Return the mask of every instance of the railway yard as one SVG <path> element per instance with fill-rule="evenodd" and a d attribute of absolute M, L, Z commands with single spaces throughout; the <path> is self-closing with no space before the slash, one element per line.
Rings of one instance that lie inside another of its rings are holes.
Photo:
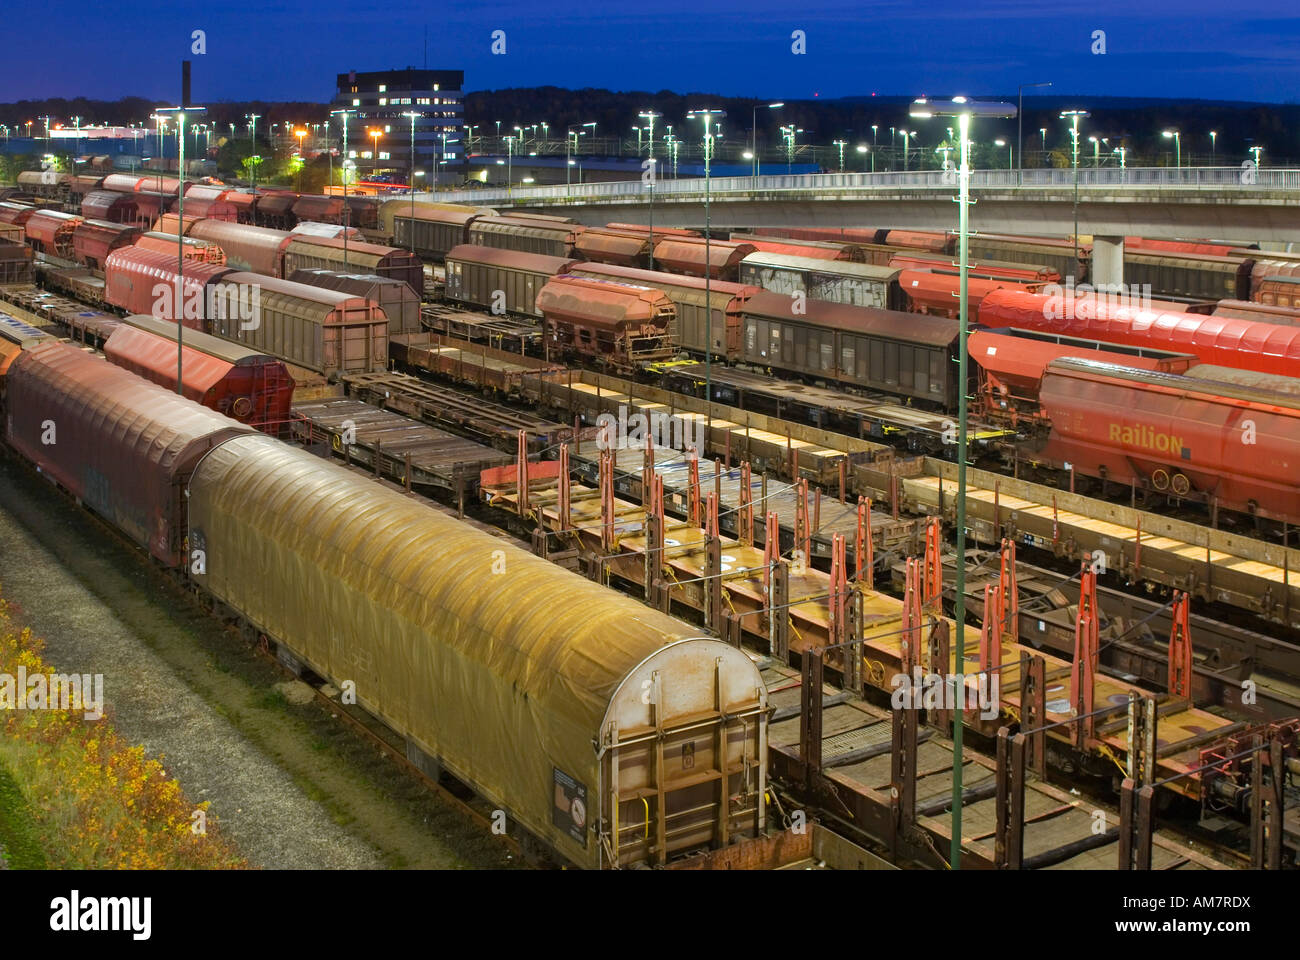
<path fill-rule="evenodd" d="M 185 634 L 212 657 L 241 664 L 231 680 L 306 692 L 292 723 L 331 743 L 319 776 L 287 733 L 277 742 L 286 766 L 224 787 L 219 765 L 189 772 L 228 803 L 253 803 L 286 776 L 276 820 L 312 833 L 310 865 L 444 865 L 633 868 L 1294 870 L 1300 840 L 1300 346 L 1300 253 L 1235 242 L 1126 237 L 1120 260 L 1139 301 L 1073 291 L 1089 279 L 1092 245 L 1069 238 L 974 233 L 969 240 L 969 337 L 963 336 L 956 236 L 942 223 L 932 229 L 583 225 L 559 211 L 255 192 L 150 175 L 21 176 L 0 194 L 0 376 L 7 525 L 17 498 L 93 522 L 75 538 L 132 559 L 133 594 L 160 590 L 175 621 L 149 656 L 180 662 Z M 379 748 L 387 766 L 366 770 L 385 803 L 372 811 L 341 770 L 358 741 Z M 104 588 L 96 601 L 127 622 L 162 615 Z M 273 737 L 265 716 L 219 718 L 197 703 L 191 714 Z M 40 593 L 6 557 L 3 580 L 34 610 Z M 123 715 L 159 744 L 170 738 L 138 703 Z M 343 817 L 321 817 L 308 798 L 338 788 Z M 360 822 L 384 840 L 367 849 L 338 822 Z M 258 827 L 228 809 L 235 837 L 256 845 Z M 414 847 L 405 838 L 420 815 L 440 832 Z M 49 518 L 23 534 L 25 556 L 39 553 Z M 263 862 L 293 864 L 283 840 Z"/>

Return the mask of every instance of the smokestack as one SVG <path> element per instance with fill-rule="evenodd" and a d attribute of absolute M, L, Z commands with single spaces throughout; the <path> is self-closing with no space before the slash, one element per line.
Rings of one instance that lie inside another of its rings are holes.
<path fill-rule="evenodd" d="M 187 108 L 191 106 L 191 60 L 183 60 L 182 65 L 182 91 L 181 106 Z"/>

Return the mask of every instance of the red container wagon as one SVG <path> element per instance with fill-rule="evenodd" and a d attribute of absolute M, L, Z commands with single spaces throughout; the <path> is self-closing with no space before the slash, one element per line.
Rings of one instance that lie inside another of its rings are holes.
<path fill-rule="evenodd" d="M 183 395 L 236 421 L 274 433 L 289 420 L 295 383 L 284 362 L 277 358 L 224 339 L 188 329 L 181 339 L 181 367 Z M 111 362 L 175 393 L 177 370 L 177 333 L 175 324 L 143 314 L 125 318 L 104 344 L 103 351 Z"/>
<path fill-rule="evenodd" d="M 889 229 L 879 241 L 891 246 L 937 253 L 949 253 L 953 252 L 954 236 L 945 232 L 903 230 Z"/>
<path fill-rule="evenodd" d="M 704 239 L 677 237 L 667 237 L 656 242 L 654 259 L 657 267 L 672 272 L 701 277 L 707 274 L 712 278 L 735 282 L 738 278 L 740 262 L 747 256 L 757 251 L 751 244 L 717 240 L 712 240 L 706 244 Z"/>
<path fill-rule="evenodd" d="M 238 221 L 239 207 L 225 199 L 230 192 L 227 188 L 200 184 L 188 187 L 184 197 L 184 215 L 187 220 L 191 218 L 220 220 L 233 223 Z"/>
<path fill-rule="evenodd" d="M 8 400 L 6 435 L 10 444 L 35 466 L 169 567 L 184 566 L 186 559 L 186 504 L 183 487 L 203 455 L 229 438 L 252 432 L 248 427 L 176 395 L 72 344 L 53 342 L 34 346 L 14 361 L 5 377 Z M 47 443 L 49 422 L 56 424 L 56 443 Z"/>
<path fill-rule="evenodd" d="M 312 195 L 304 195 L 297 198 L 291 209 L 292 214 L 298 222 L 307 221 L 342 225 L 345 208 L 343 197 Z"/>
<path fill-rule="evenodd" d="M 258 199 L 258 194 L 251 192 L 230 190 L 225 197 L 225 201 L 235 208 L 236 222 L 252 226 L 255 222 L 255 206 Z"/>
<path fill-rule="evenodd" d="M 146 178 L 137 174 L 115 173 L 107 176 L 102 180 L 100 189 L 105 190 L 133 194 L 137 192 L 137 185 Z"/>
<path fill-rule="evenodd" d="M 968 271 L 970 276 L 985 279 L 1003 279 L 1021 282 L 1056 283 L 1061 279 L 1060 274 L 1049 266 L 982 260 L 969 260 Z M 955 274 L 960 272 L 953 255 L 918 252 L 906 252 L 891 256 L 887 265 L 901 269 L 929 270 L 938 273 Z"/>
<path fill-rule="evenodd" d="M 616 231 L 648 235 L 653 232 L 655 236 L 701 237 L 700 232 L 687 229 L 667 227 L 654 227 L 652 231 L 650 225 L 614 222 L 605 224 L 605 229 Z"/>
<path fill-rule="evenodd" d="M 73 241 L 74 259 L 92 269 L 102 270 L 106 259 L 111 252 L 120 248 L 133 245 L 142 233 L 141 228 L 134 225 L 96 220 L 86 220 L 74 230 Z"/>
<path fill-rule="evenodd" d="M 1146 251 L 1165 251 L 1178 254 L 1187 253 L 1217 256 L 1234 256 L 1242 258 L 1253 256 L 1253 252 L 1234 243 L 1199 240 L 1172 240 L 1126 236 L 1124 240 L 1125 249 L 1132 249 Z"/>
<path fill-rule="evenodd" d="M 674 304 L 662 291 L 648 287 L 605 280 L 565 275 L 552 278 L 537 295 L 537 306 L 545 318 L 546 334 L 552 349 L 561 354 L 572 353 L 598 361 L 614 369 L 627 372 L 635 370 L 639 364 L 668 359 L 676 354 Z"/>
<path fill-rule="evenodd" d="M 633 267 L 646 267 L 651 251 L 649 235 L 601 228 L 587 228 L 577 238 L 575 244 L 575 255 L 580 255 L 590 261 Z"/>
<path fill-rule="evenodd" d="M 209 304 L 208 332 L 332 378 L 351 373 L 366 373 L 387 370 L 388 318 L 377 304 L 362 298 L 269 276 L 234 271 L 219 278 L 219 291 L 239 296 L 243 299 L 238 310 L 232 302 L 222 310 L 219 303 Z M 253 304 L 250 318 L 242 316 L 244 305 Z"/>
<path fill-rule="evenodd" d="M 1251 289 L 1249 299 L 1258 302 L 1258 295 L 1259 287 L 1266 278 L 1273 277 L 1300 277 L 1300 261 L 1280 259 L 1256 259 L 1252 268 L 1250 281 Z M 1244 299 L 1239 297 L 1233 299 Z"/>
<path fill-rule="evenodd" d="M 288 230 L 298 221 L 291 210 L 298 199 L 298 194 L 279 192 L 268 192 L 260 196 L 255 207 L 255 223 L 262 227 Z"/>
<path fill-rule="evenodd" d="M 1300 309 L 1300 276 L 1268 276 L 1261 280 L 1254 294 L 1254 301 L 1262 305 L 1294 309 Z"/>
<path fill-rule="evenodd" d="M 1296 308 L 1262 304 L 1249 301 L 1223 300 L 1218 303 L 1211 312 L 1213 315 L 1235 317 L 1243 319 L 1258 320 L 1270 323 L 1295 326 L 1300 324 L 1300 308 Z"/>
<path fill-rule="evenodd" d="M 418 296 L 424 294 L 424 270 L 422 261 L 408 251 L 389 246 L 332 238 L 321 238 L 290 234 L 282 254 L 282 271 L 276 276 L 290 276 L 295 270 L 318 268 L 350 273 L 373 274 L 406 282 Z"/>
<path fill-rule="evenodd" d="M 995 290 L 984 297 L 979 307 L 979 323 L 987 328 L 1014 327 L 1059 333 L 1084 338 L 1193 354 L 1207 363 L 1287 376 L 1300 376 L 1300 328 L 1227 317 L 1185 313 L 1143 311 L 1127 307 L 1113 308 L 1098 303 L 1093 316 L 1082 318 L 1077 311 L 1061 318 L 1048 308 L 1050 297 L 1007 290 Z"/>
<path fill-rule="evenodd" d="M 985 416 L 1009 419 L 1013 427 L 1023 420 L 1035 421 L 1041 418 L 1038 399 L 1042 380 L 1050 363 L 1063 357 L 1078 357 L 1116 365 L 1177 374 L 1184 374 L 1198 361 L 1195 356 L 1110 344 L 1025 330 L 1004 329 L 1000 330 L 974 330 L 968 337 L 969 358 L 978 365 L 980 408 Z"/>
<path fill-rule="evenodd" d="M 82 217 L 51 210 L 40 210 L 32 215 L 26 222 L 24 227 L 27 240 L 36 252 L 67 259 L 73 257 L 73 241 L 75 230 L 83 221 Z"/>
<path fill-rule="evenodd" d="M 85 196 L 100 189 L 104 176 L 77 175 L 72 177 L 68 184 L 71 202 L 75 205 L 82 203 Z"/>
<path fill-rule="evenodd" d="M 861 249 L 853 245 L 820 241 L 780 240 L 771 240 L 752 234 L 732 231 L 729 239 L 734 242 L 742 242 L 753 246 L 756 251 L 814 259 L 860 262 L 864 262 L 866 258 Z"/>
<path fill-rule="evenodd" d="M 223 250 L 217 245 L 190 237 L 183 236 L 179 245 L 185 260 L 222 266 L 226 266 L 226 258 Z M 151 231 L 141 234 L 135 243 L 137 247 L 175 257 L 178 249 L 177 235 L 163 232 Z"/>
<path fill-rule="evenodd" d="M 1135 484 L 1160 493 L 1288 523 L 1300 521 L 1300 488 L 1295 467 L 1300 461 L 1300 402 L 1295 397 L 1231 384 L 1122 367 L 1069 357 L 1051 362 L 1043 379 L 1039 402 L 1053 426 L 1048 441 L 1034 456 L 1058 467 L 1068 461 L 1076 472 L 1124 485 Z M 1242 444 L 1247 432 L 1255 440 L 1249 447 Z"/>
<path fill-rule="evenodd" d="M 726 360 L 737 360 L 740 354 L 741 314 L 748 299 L 762 290 L 758 286 L 715 280 L 706 283 L 704 278 L 597 263 L 577 263 L 566 271 L 572 275 L 629 282 L 661 290 L 673 301 L 676 311 L 678 345 L 683 349 L 703 354 L 711 334 L 713 356 Z"/>
<path fill-rule="evenodd" d="M 207 286 L 231 272 L 228 267 L 187 261 L 182 272 L 183 292 L 183 311 L 177 311 L 175 303 L 178 261 L 174 252 L 162 253 L 133 246 L 113 251 L 105 260 L 105 298 L 108 303 L 130 315 L 147 314 L 174 322 L 181 318 L 184 325 L 202 331 L 208 307 Z"/>
<path fill-rule="evenodd" d="M 270 276 L 282 276 L 284 250 L 293 235 L 285 231 L 220 221 L 202 220 L 195 223 L 185 235 L 218 245 L 225 254 L 227 263 L 232 267 Z"/>
<path fill-rule="evenodd" d="M 908 310 L 912 312 L 955 318 L 959 317 L 960 275 L 918 270 L 902 270 L 898 280 L 900 289 L 906 299 Z M 1045 283 L 1024 283 L 1003 279 L 994 280 L 975 277 L 967 277 L 968 317 L 973 317 L 984 297 L 993 291 L 1003 289 L 1034 293 L 1042 289 Z"/>
<path fill-rule="evenodd" d="M 0 223 L 19 226 L 24 226 L 29 218 L 37 212 L 38 208 L 29 204 L 13 201 L 0 201 Z"/>
<path fill-rule="evenodd" d="M 111 191 L 100 190 L 89 193 L 83 198 L 81 205 L 81 214 L 84 218 L 127 224 L 136 224 L 138 220 L 138 204 L 134 195 Z"/>

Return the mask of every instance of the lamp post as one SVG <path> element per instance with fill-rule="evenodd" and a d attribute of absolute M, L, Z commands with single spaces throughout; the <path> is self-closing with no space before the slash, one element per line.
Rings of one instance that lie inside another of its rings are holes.
<path fill-rule="evenodd" d="M 1256 168 L 1260 167 L 1260 154 L 1264 148 L 1261 146 L 1256 145 L 1249 148 L 1249 152 L 1253 153 Z"/>
<path fill-rule="evenodd" d="M 1017 114 L 1018 126 L 1017 151 L 1021 157 L 1021 166 L 1018 170 L 1017 183 L 1021 183 L 1023 179 L 1023 94 L 1024 88 L 1030 88 L 1052 86 L 1051 82 L 1037 82 L 1019 85 Z M 1045 141 L 1045 130 L 1044 132 L 1044 143 Z"/>
<path fill-rule="evenodd" d="M 872 172 L 874 172 L 874 151 L 870 149 L 864 144 L 861 144 L 856 147 L 856 151 L 862 156 L 863 162 L 863 173 L 867 172 L 868 153 L 870 158 Z"/>
<path fill-rule="evenodd" d="M 647 184 L 647 189 L 649 193 L 649 269 L 654 270 L 653 202 L 657 171 L 653 148 L 653 135 L 655 119 L 662 115 L 651 110 L 646 110 L 639 113 L 638 117 L 647 120 L 649 177 Z"/>
<path fill-rule="evenodd" d="M 1088 140 L 1091 142 L 1094 148 L 1094 170 L 1099 166 L 1099 152 L 1100 142 L 1099 138 L 1095 136 L 1089 136 Z"/>
<path fill-rule="evenodd" d="M 1181 158 L 1180 131 L 1176 130 L 1167 130 L 1162 132 L 1162 137 L 1167 139 L 1170 138 L 1174 139 L 1176 150 L 1176 167 L 1181 169 Z"/>
<path fill-rule="evenodd" d="M 957 462 L 958 476 L 954 602 L 954 620 L 957 633 L 955 691 L 960 693 L 953 712 L 953 755 L 952 816 L 950 862 L 952 869 L 960 869 L 962 844 L 963 760 L 963 713 L 966 691 L 964 670 L 965 652 L 965 572 L 967 465 L 967 410 L 969 239 L 970 125 L 972 115 L 991 118 L 1009 118 L 1018 114 L 1017 108 L 1009 104 L 971 102 L 960 96 L 948 104 L 936 104 L 920 99 L 913 104 L 910 115 L 922 119 L 937 115 L 957 116 L 960 136 L 959 189 L 959 326 L 958 393 L 959 397 Z"/>
<path fill-rule="evenodd" d="M 383 131 L 378 128 L 368 128 L 367 133 L 373 142 L 373 147 L 372 156 L 373 160 L 372 169 L 372 176 L 376 175 L 378 168 L 379 154 L 378 147 L 378 143 Z"/>
<path fill-rule="evenodd" d="M 186 114 L 200 114 L 205 112 L 205 108 L 186 106 L 174 108 L 161 108 L 158 113 L 175 113 L 178 126 L 178 197 L 177 220 L 178 259 L 177 268 L 176 293 L 173 304 L 176 311 L 177 335 L 177 394 L 183 396 L 183 338 L 184 298 L 183 276 L 184 248 L 184 226 L 183 219 L 185 170 L 184 165 L 184 127 L 186 120 Z"/>
<path fill-rule="evenodd" d="M 254 114 L 246 115 L 246 119 L 250 119 L 250 159 L 253 161 L 250 168 L 251 176 L 251 186 L 256 191 L 256 165 L 257 167 L 255 136 L 256 122 L 260 115 Z"/>
<path fill-rule="evenodd" d="M 1212 130 L 1209 133 L 1212 146 L 1212 161 L 1211 166 L 1216 166 L 1216 144 L 1217 132 Z"/>
<path fill-rule="evenodd" d="M 712 270 L 711 257 L 710 182 L 712 143 L 711 125 L 715 117 L 719 118 L 725 116 L 725 111 L 707 108 L 688 111 L 687 119 L 700 118 L 704 124 L 705 205 L 705 255 L 706 357 L 706 429 L 711 430 L 711 411 L 712 405 L 711 382 L 711 359 L 713 350 L 712 333 L 711 278 Z"/>
<path fill-rule="evenodd" d="M 513 145 L 516 138 L 512 136 L 508 136 L 504 138 L 508 148 L 507 173 L 507 191 L 508 197 L 512 195 L 512 167 Z"/>
<path fill-rule="evenodd" d="M 1046 128 L 1040 128 L 1041 143 L 1043 158 L 1043 164 L 1045 167 L 1048 165 L 1047 160 L 1048 159 L 1046 143 Z"/>
<path fill-rule="evenodd" d="M 997 147 L 1008 146 L 1009 153 L 1008 170 L 1015 168 L 1014 155 L 1014 144 L 1011 144 L 1003 138 L 997 138 L 994 142 Z"/>
<path fill-rule="evenodd" d="M 910 139 L 916 133 L 905 129 L 902 131 L 904 142 L 904 172 L 908 171 L 909 167 Z"/>
<path fill-rule="evenodd" d="M 347 127 L 349 114 L 358 111 L 345 109 L 331 111 L 331 116 L 338 115 L 342 117 L 342 131 L 343 135 L 342 144 L 341 169 L 344 208 L 343 215 L 344 224 L 343 239 L 344 265 L 346 271 L 348 264 L 348 229 L 350 218 L 350 208 L 347 203 L 348 158 L 348 140 Z"/>
<path fill-rule="evenodd" d="M 1074 224 L 1073 235 L 1077 270 L 1080 259 L 1078 220 L 1078 202 L 1079 182 L 1078 169 L 1079 147 L 1079 120 L 1091 116 L 1087 111 L 1079 110 L 1069 110 L 1061 113 L 1059 118 L 1069 120 L 1071 124 L 1073 177 L 1074 184 L 1073 215 Z"/>
<path fill-rule="evenodd" d="M 299 145 L 298 192 L 301 193 L 302 179 L 302 170 L 305 165 L 305 157 L 303 153 L 303 140 L 307 132 L 305 129 L 299 128 L 294 131 L 294 136 L 298 139 Z"/>
<path fill-rule="evenodd" d="M 832 145 L 838 147 L 839 172 L 844 173 L 844 147 L 847 145 L 845 140 L 835 140 Z"/>
<path fill-rule="evenodd" d="M 753 175 L 756 180 L 760 173 L 761 169 L 761 162 L 758 158 L 757 143 L 757 129 L 756 125 L 757 111 L 761 105 L 754 105 L 752 112 L 752 147 L 751 151 L 753 155 Z M 784 107 L 784 102 L 768 103 L 765 108 L 773 110 Z"/>

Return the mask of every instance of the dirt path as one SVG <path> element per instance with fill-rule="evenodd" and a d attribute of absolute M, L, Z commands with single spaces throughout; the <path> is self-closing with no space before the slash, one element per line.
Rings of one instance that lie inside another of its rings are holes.
<path fill-rule="evenodd" d="M 45 639 L 48 659 L 61 670 L 103 674 L 108 712 L 123 735 L 163 758 L 168 773 L 178 778 L 190 799 L 212 801 L 211 812 L 253 865 L 271 868 L 364 868 L 369 867 L 480 868 L 512 866 L 503 847 L 461 813 L 417 783 L 317 703 L 291 704 L 276 688 L 286 677 L 208 617 L 135 551 L 108 536 L 97 523 L 21 465 L 0 454 L 0 592 L 18 606 L 17 619 Z"/>

